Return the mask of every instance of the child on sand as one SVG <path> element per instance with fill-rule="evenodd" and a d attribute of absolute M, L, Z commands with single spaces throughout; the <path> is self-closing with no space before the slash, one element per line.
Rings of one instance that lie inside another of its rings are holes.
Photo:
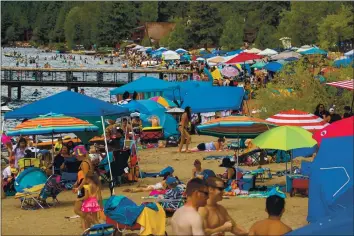
<path fill-rule="evenodd" d="M 257 222 L 250 228 L 249 235 L 283 235 L 293 230 L 281 221 L 281 217 L 284 212 L 285 200 L 285 194 L 277 191 L 275 195 L 269 196 L 266 200 L 266 210 L 268 214 L 268 219 L 262 220 Z"/>
<path fill-rule="evenodd" d="M 94 175 L 91 175 L 86 177 L 86 184 L 84 184 L 85 193 L 83 197 L 82 196 L 83 201 L 82 205 L 81 210 L 84 214 L 85 228 L 86 229 L 90 227 L 94 224 L 98 224 L 99 222 L 98 217 L 98 213 L 101 211 L 102 207 L 102 199 L 100 187 L 100 183 L 98 177 Z"/>

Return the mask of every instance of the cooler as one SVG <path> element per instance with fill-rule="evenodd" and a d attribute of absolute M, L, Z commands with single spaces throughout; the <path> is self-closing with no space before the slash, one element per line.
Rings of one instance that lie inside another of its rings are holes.
<path fill-rule="evenodd" d="M 286 192 L 290 193 L 293 187 L 293 180 L 296 179 L 306 179 L 308 178 L 302 175 L 286 175 Z"/>
<path fill-rule="evenodd" d="M 249 189 L 253 188 L 255 187 L 255 183 L 256 177 L 255 175 L 244 175 L 242 179 L 241 178 L 242 186 L 242 190 L 249 191 Z"/>

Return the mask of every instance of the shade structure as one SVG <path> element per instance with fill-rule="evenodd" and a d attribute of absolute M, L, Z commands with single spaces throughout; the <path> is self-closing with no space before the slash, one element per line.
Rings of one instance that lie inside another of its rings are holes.
<path fill-rule="evenodd" d="M 177 48 L 179 49 L 175 50 L 175 52 L 180 53 L 185 53 L 188 51 L 186 50 L 181 48 Z"/>
<path fill-rule="evenodd" d="M 343 67 L 348 67 L 352 65 L 354 68 L 354 58 L 352 57 L 344 57 L 346 58 L 342 58 L 338 60 L 335 60 L 333 65 L 338 68 Z"/>
<path fill-rule="evenodd" d="M 310 113 L 298 110 L 292 109 L 293 110 L 283 111 L 266 119 L 266 121 L 270 122 L 279 126 L 296 126 L 301 127 L 311 132 L 314 132 L 323 128 L 329 125 L 329 124 L 322 119 Z"/>
<path fill-rule="evenodd" d="M 53 134 L 58 133 L 81 132 L 91 132 L 98 131 L 98 127 L 80 119 L 59 114 L 55 114 L 51 113 L 52 114 L 43 115 L 33 119 L 28 120 L 16 126 L 15 128 L 8 131 L 7 135 L 11 136 L 28 135 Z"/>
<path fill-rule="evenodd" d="M 178 60 L 180 59 L 180 55 L 177 52 L 169 50 L 164 52 L 163 51 L 162 55 L 164 59 L 165 60 Z"/>
<path fill-rule="evenodd" d="M 312 48 L 304 51 L 301 51 L 300 54 L 305 55 L 327 55 L 327 51 L 321 50 L 323 49 L 316 48 Z"/>
<path fill-rule="evenodd" d="M 354 79 L 352 79 L 350 80 L 341 81 L 326 83 L 326 84 L 334 87 L 341 88 L 349 90 L 354 90 Z"/>
<path fill-rule="evenodd" d="M 269 130 L 261 134 L 252 141 L 252 143 L 262 149 L 271 149 L 287 151 L 300 148 L 308 148 L 312 147 L 316 145 L 316 141 L 312 138 L 312 134 L 306 130 L 300 127 L 290 126 L 281 126 Z"/>
<path fill-rule="evenodd" d="M 353 56 L 354 54 L 354 49 L 353 49 L 347 52 L 343 54 L 346 56 Z"/>
<path fill-rule="evenodd" d="M 166 48 L 162 47 L 159 48 L 155 51 L 158 51 L 161 52 L 159 51 L 163 52 L 168 51 Z"/>
<path fill-rule="evenodd" d="M 322 141 L 322 139 L 329 138 L 343 137 L 350 136 L 354 136 L 354 116 L 347 118 L 334 122 L 331 124 L 318 131 L 313 134 L 313 138 L 317 141 L 318 145 L 320 145 Z"/>
<path fill-rule="evenodd" d="M 257 62 L 250 67 L 253 68 L 262 69 L 266 64 L 266 63 L 262 61 L 258 61 L 260 62 Z"/>
<path fill-rule="evenodd" d="M 217 137 L 238 138 L 255 138 L 260 134 L 276 126 L 269 122 L 256 118 L 244 116 L 230 116 L 216 119 L 205 123 L 196 127 L 199 134 L 213 136 Z"/>
<path fill-rule="evenodd" d="M 15 119 L 34 118 L 44 114 L 54 113 L 59 114 L 63 114 L 68 116 L 77 117 L 99 116 L 114 115 L 122 115 L 127 113 L 129 111 L 127 109 L 116 106 L 101 100 L 84 95 L 74 92 L 68 91 L 64 91 L 48 97 L 41 99 L 33 103 L 26 105 L 11 112 L 5 113 L 5 119 Z"/>
<path fill-rule="evenodd" d="M 139 93 L 152 92 L 163 92 L 163 91 L 176 88 L 174 85 L 166 81 L 153 77 L 140 77 L 140 78 L 132 82 L 112 90 L 110 92 L 111 95 L 117 95 L 122 94 L 126 91 L 130 92 L 128 93 L 132 93 L 135 91 Z"/>
<path fill-rule="evenodd" d="M 244 51 L 242 49 L 238 49 L 238 50 L 231 51 L 226 53 L 225 55 L 228 56 L 230 56 L 238 54 Z"/>
<path fill-rule="evenodd" d="M 263 68 L 263 69 L 273 72 L 277 72 L 281 70 L 283 66 L 284 65 L 278 62 L 269 62 L 271 63 L 267 63 Z"/>
<path fill-rule="evenodd" d="M 167 108 L 170 107 L 170 108 L 178 106 L 173 102 L 171 101 L 170 100 L 160 96 L 155 96 L 157 97 L 153 97 L 149 99 L 158 103 Z"/>
<path fill-rule="evenodd" d="M 221 63 L 225 61 L 225 58 L 220 56 L 218 56 L 210 58 L 206 61 L 209 63 L 217 63 L 215 64 Z"/>
<path fill-rule="evenodd" d="M 282 52 L 278 54 L 271 57 L 271 60 L 285 60 L 289 58 L 300 58 L 301 56 L 300 54 L 292 51 L 285 51 L 283 52 Z"/>
<path fill-rule="evenodd" d="M 250 53 L 242 52 L 224 63 L 229 64 L 233 64 L 240 63 L 252 60 L 260 59 L 263 57 L 258 55 Z"/>
<path fill-rule="evenodd" d="M 274 50 L 268 48 L 258 53 L 258 55 L 265 56 L 270 56 L 278 54 L 278 52 Z"/>
<path fill-rule="evenodd" d="M 230 66 L 225 66 L 221 71 L 222 74 L 227 77 L 234 77 L 238 75 L 239 73 L 238 69 L 234 68 L 236 67 Z"/>

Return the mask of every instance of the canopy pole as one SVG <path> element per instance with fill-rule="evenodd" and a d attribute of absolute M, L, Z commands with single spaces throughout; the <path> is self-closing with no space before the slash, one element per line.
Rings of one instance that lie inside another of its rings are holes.
<path fill-rule="evenodd" d="M 54 140 L 53 139 L 54 139 L 53 135 L 54 135 L 52 131 L 52 173 L 53 175 L 54 173 Z"/>
<path fill-rule="evenodd" d="M 105 146 L 106 154 L 106 158 L 108 158 L 109 172 L 110 170 L 111 183 L 113 187 L 113 178 L 112 173 L 111 166 L 109 158 L 108 146 L 107 141 L 105 129 L 106 129 L 105 126 L 104 120 L 102 115 L 101 118 L 101 119 L 103 130 L 104 138 Z M 114 187 L 112 193 L 115 194 L 114 189 Z"/>

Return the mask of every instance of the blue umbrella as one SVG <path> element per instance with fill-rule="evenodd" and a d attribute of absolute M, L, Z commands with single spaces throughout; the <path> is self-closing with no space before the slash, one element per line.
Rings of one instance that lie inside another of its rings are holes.
<path fill-rule="evenodd" d="M 239 54 L 244 51 L 240 49 L 232 51 L 226 53 L 225 55 L 228 56 Z"/>
<path fill-rule="evenodd" d="M 187 50 L 180 48 L 174 51 L 178 52 L 176 53 L 186 53 L 187 51 Z"/>
<path fill-rule="evenodd" d="M 267 64 L 262 68 L 272 72 L 277 72 L 281 70 L 283 66 L 281 63 L 275 62 L 271 62 Z"/>
<path fill-rule="evenodd" d="M 300 54 L 305 55 L 327 55 L 327 51 L 321 50 L 323 49 L 316 48 L 312 48 L 310 49 L 309 49 L 305 51 L 300 52 Z"/>

